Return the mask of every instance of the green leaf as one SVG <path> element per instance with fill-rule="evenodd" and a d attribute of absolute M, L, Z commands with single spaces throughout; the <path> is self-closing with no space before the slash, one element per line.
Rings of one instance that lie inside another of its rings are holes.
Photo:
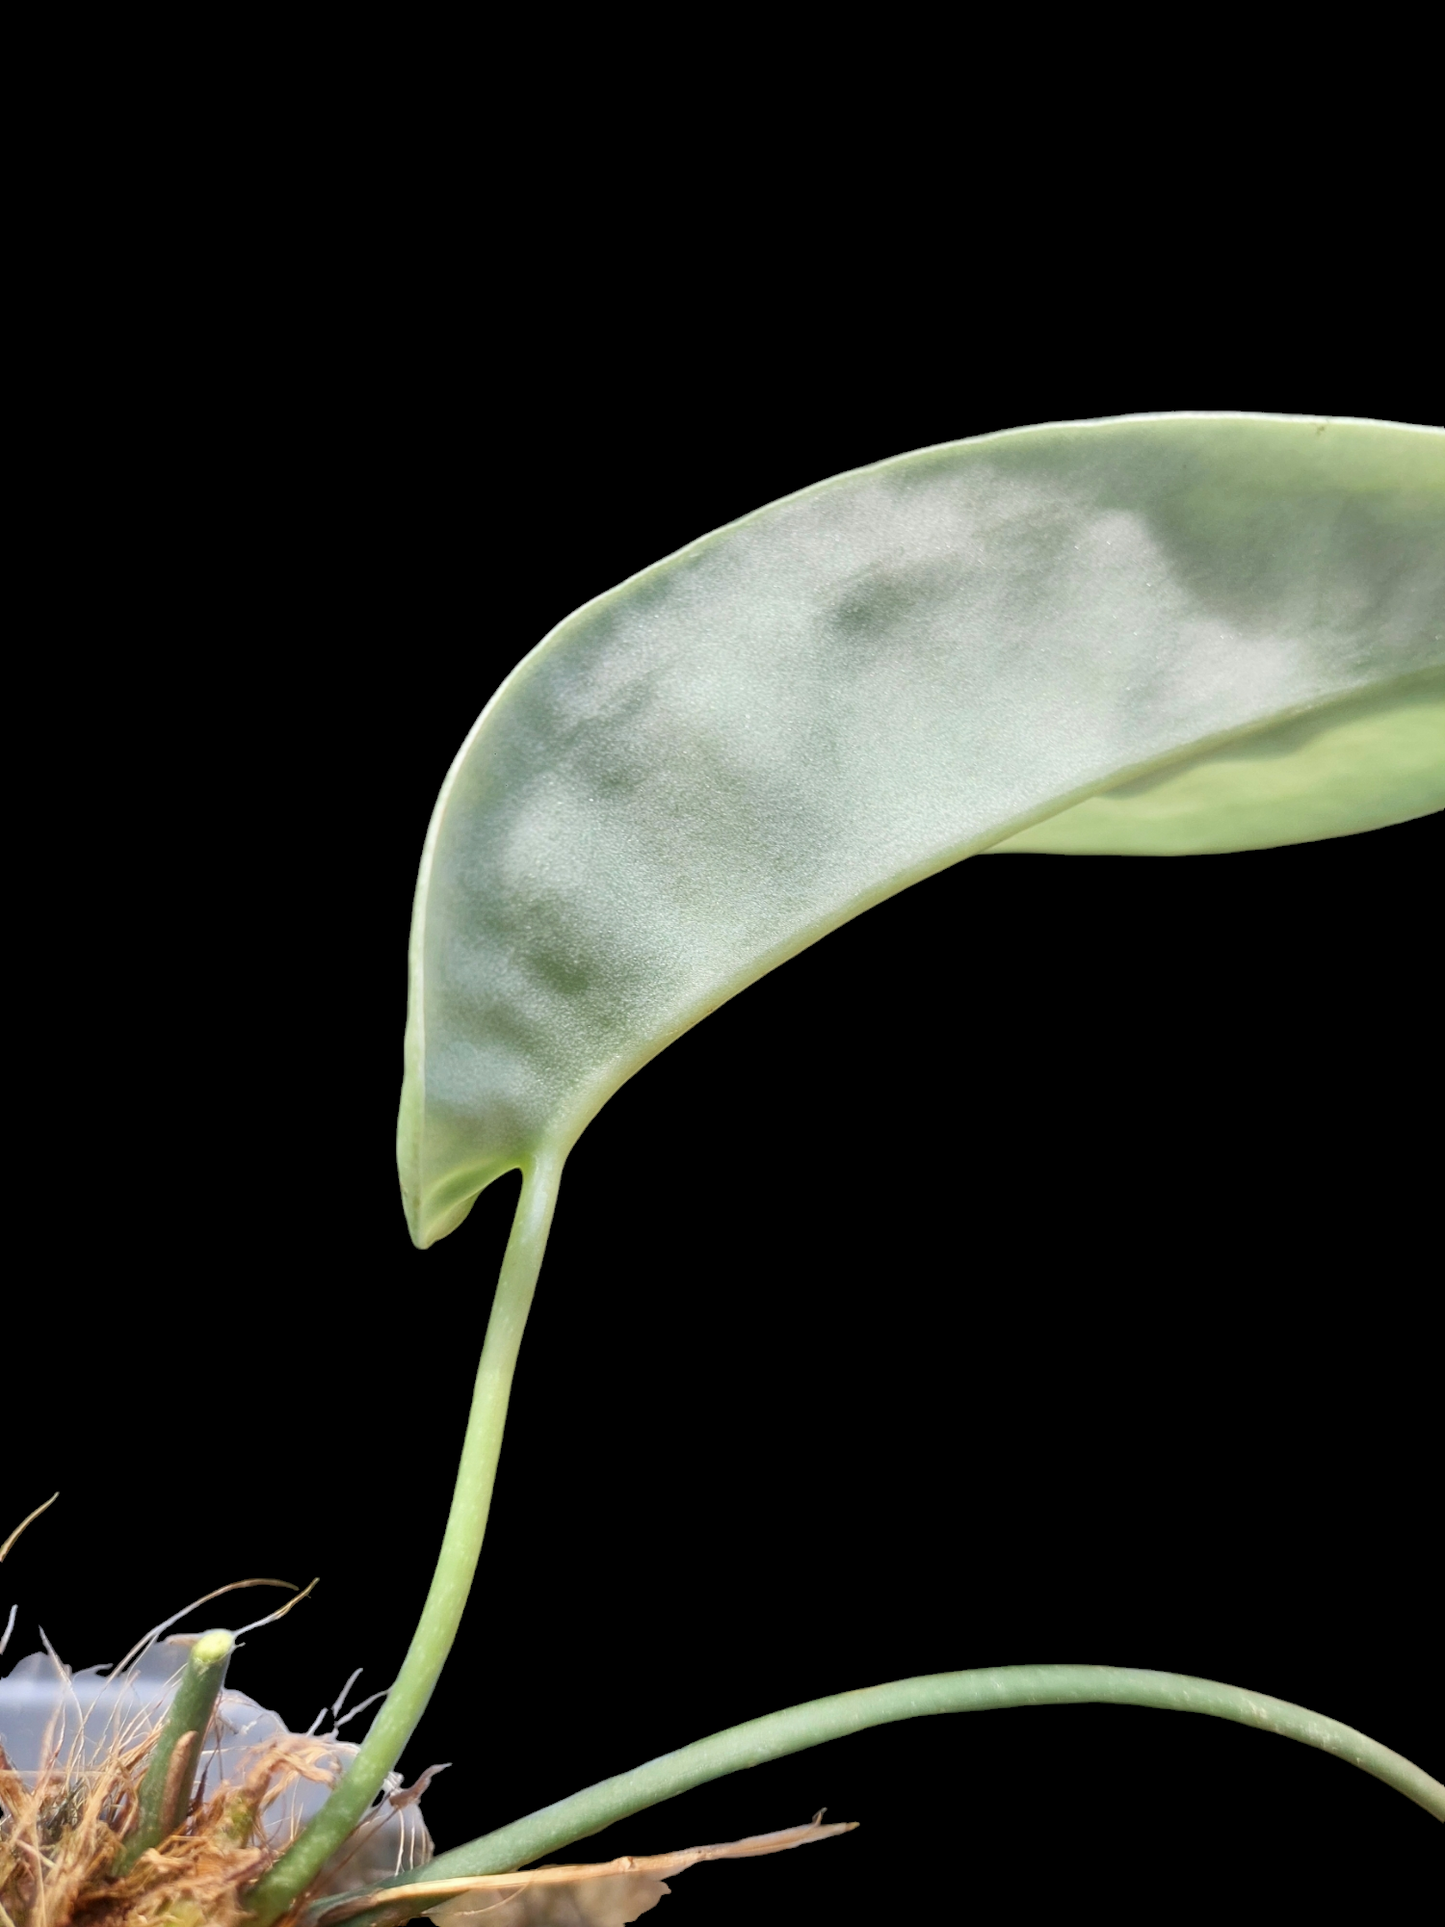
<path fill-rule="evenodd" d="M 609 1095 L 660 1049 L 750 982 L 870 905 L 965 856 L 990 849 L 1167 854 L 1260 847 L 1368 829 L 1445 807 L 1445 432 L 1370 421 L 1207 414 L 1143 416 L 1023 429 L 923 450 L 824 481 L 694 542 L 567 617 L 515 670 L 474 727 L 445 782 L 428 835 L 416 895 L 398 1160 L 410 1227 L 421 1246 L 456 1228 L 480 1190 L 509 1168 L 558 1163 Z"/>

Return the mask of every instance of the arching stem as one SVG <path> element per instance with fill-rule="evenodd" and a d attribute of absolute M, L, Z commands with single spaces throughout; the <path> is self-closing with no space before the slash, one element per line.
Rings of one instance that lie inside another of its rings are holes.
<path fill-rule="evenodd" d="M 700 1784 L 878 1724 L 927 1715 L 1052 1704 L 1101 1703 L 1201 1713 L 1260 1728 L 1328 1751 L 1391 1785 L 1440 1820 L 1445 1820 L 1445 1786 L 1397 1753 L 1338 1721 L 1273 1697 L 1209 1680 L 1151 1670 L 1089 1665 L 1041 1664 L 980 1669 L 911 1678 L 815 1700 L 725 1730 L 587 1788 L 390 1880 L 391 1887 L 512 1870 Z M 359 1912 L 351 1927 L 379 1927 L 408 1917 L 406 1908 Z"/>
<path fill-rule="evenodd" d="M 433 1578 L 413 1639 L 396 1681 L 357 1754 L 324 1805 L 246 1898 L 247 1918 L 256 1927 L 269 1927 L 294 1903 L 365 1815 L 423 1715 L 456 1635 L 471 1586 L 487 1524 L 513 1375 L 554 1209 L 561 1162 L 524 1166 L 522 1189 L 501 1270 L 481 1356 L 451 1507 Z"/>

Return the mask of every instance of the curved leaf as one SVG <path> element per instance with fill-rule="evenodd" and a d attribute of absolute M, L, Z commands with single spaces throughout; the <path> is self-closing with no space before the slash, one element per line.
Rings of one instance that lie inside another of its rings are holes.
<path fill-rule="evenodd" d="M 697 541 L 574 612 L 519 665 L 476 724 L 445 781 L 427 838 L 416 895 L 399 1160 L 411 1234 L 422 1246 L 455 1228 L 482 1187 L 508 1169 L 562 1156 L 609 1095 L 656 1052 L 745 985 L 871 904 L 962 857 L 989 849 L 1165 853 L 1258 847 L 1372 828 L 1445 806 L 1445 432 L 1368 421 L 1205 414 L 1144 416 L 1022 429 L 919 451 L 816 484 Z"/>

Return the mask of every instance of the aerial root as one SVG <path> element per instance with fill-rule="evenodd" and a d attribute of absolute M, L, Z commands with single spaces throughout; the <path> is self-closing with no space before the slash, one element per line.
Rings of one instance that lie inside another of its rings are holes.
<path fill-rule="evenodd" d="M 166 1927 L 242 1927 L 241 1895 L 273 1864 L 282 1847 L 264 1842 L 261 1816 L 295 1778 L 331 1783 L 337 1767 L 321 1743 L 286 1733 L 253 1748 L 243 1775 L 193 1798 L 181 1829 L 141 1856 L 122 1879 L 111 1872 L 136 1811 L 139 1786 L 154 1735 L 138 1745 L 117 1745 L 103 1761 L 82 1767 L 64 1762 L 33 1778 L 16 1773 L 0 1749 L 0 1918 L 18 1927 Z M 302 1912 L 300 1904 L 278 1927 L 294 1927 Z"/>

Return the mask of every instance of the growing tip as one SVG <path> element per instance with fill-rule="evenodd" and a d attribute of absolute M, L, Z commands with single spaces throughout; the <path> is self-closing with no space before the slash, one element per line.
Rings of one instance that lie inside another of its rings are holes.
<path fill-rule="evenodd" d="M 235 1642 L 235 1637 L 229 1630 L 213 1629 L 197 1637 L 191 1646 L 190 1663 L 198 1669 L 208 1669 L 225 1663 L 230 1658 Z"/>

